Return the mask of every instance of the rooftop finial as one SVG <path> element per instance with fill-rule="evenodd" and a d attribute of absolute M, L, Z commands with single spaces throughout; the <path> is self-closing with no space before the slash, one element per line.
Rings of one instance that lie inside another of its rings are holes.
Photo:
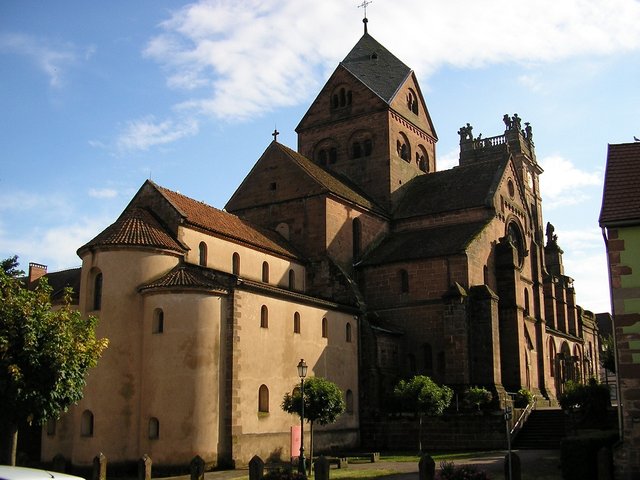
<path fill-rule="evenodd" d="M 363 8 L 364 10 L 364 16 L 363 20 L 364 28 L 364 34 L 368 33 L 367 26 L 368 21 L 366 13 L 366 9 L 368 5 L 372 3 L 373 0 L 363 0 L 362 4 L 358 5 L 358 8 Z"/>
<path fill-rule="evenodd" d="M 276 128 L 274 128 L 274 132 L 272 134 L 273 138 L 274 136 L 274 141 L 278 142 L 277 141 L 277 136 L 278 136 L 280 132 L 276 130 L 278 129 Z"/>

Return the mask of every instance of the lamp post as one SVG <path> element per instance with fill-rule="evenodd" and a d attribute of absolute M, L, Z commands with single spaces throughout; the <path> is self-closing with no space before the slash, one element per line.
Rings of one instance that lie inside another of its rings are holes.
<path fill-rule="evenodd" d="M 297 366 L 298 374 L 301 380 L 301 412 L 300 417 L 301 421 L 300 444 L 300 452 L 298 466 L 298 472 L 306 478 L 306 467 L 304 453 L 304 379 L 307 373 L 307 365 L 303 359 L 301 359 Z"/>

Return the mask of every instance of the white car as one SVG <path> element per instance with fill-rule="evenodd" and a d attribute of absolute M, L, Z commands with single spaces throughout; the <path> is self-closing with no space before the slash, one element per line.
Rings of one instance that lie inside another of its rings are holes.
<path fill-rule="evenodd" d="M 85 480 L 80 477 L 47 470 L 0 465 L 0 480 Z"/>

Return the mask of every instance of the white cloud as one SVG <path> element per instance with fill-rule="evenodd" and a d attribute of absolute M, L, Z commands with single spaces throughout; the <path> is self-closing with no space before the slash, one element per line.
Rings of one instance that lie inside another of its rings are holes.
<path fill-rule="evenodd" d="M 197 120 L 192 118 L 177 120 L 168 119 L 163 121 L 158 121 L 152 116 L 148 116 L 140 119 L 127 122 L 126 126 L 118 138 L 116 142 L 118 149 L 122 151 L 143 150 L 147 150 L 153 146 L 170 143 L 182 138 L 197 134 L 199 128 Z"/>
<path fill-rule="evenodd" d="M 88 218 L 75 219 L 67 223 L 57 225 L 53 227 L 45 228 L 34 226 L 16 236 L 12 229 L 11 236 L 0 224 L 0 252 L 4 252 L 3 257 L 18 254 L 22 267 L 31 262 L 46 264 L 51 272 L 80 265 L 80 260 L 76 253 L 77 249 L 103 230 L 114 219 L 92 217 Z"/>
<path fill-rule="evenodd" d="M 103 199 L 114 198 L 118 196 L 117 190 L 109 188 L 105 188 L 99 189 L 95 188 L 91 188 L 88 192 L 90 197 Z"/>
<path fill-rule="evenodd" d="M 581 203 L 591 197 L 594 191 L 593 187 L 598 187 L 598 194 L 600 194 L 603 180 L 601 172 L 589 172 L 581 170 L 570 161 L 559 155 L 553 155 L 541 159 L 540 164 L 544 171 L 540 178 L 540 184 L 542 196 L 545 201 L 545 208 L 549 210 L 565 205 L 573 205 Z"/>
<path fill-rule="evenodd" d="M 457 147 L 449 152 L 441 156 L 437 156 L 437 162 L 436 166 L 438 171 L 449 169 L 458 166 L 459 162 L 459 148 Z"/>
<path fill-rule="evenodd" d="M 362 11 L 354 4 L 340 0 L 326 0 L 322 2 L 301 2 L 297 0 L 236 1 L 232 0 L 201 0 L 176 11 L 160 26 L 163 32 L 150 40 L 144 53 L 166 68 L 168 86 L 199 93 L 183 105 L 196 108 L 198 113 L 226 119 L 244 119 L 280 107 L 299 103 L 317 90 L 317 73 L 330 71 L 346 53 L 345 46 L 356 40 Z M 407 0 L 399 10 L 394 2 L 379 2 L 368 9 L 369 31 L 392 51 L 408 52 L 402 59 L 424 77 L 443 65 L 471 67 L 510 62 L 550 62 L 583 55 L 606 55 L 640 48 L 640 3 L 633 0 L 579 0 L 524 2 L 493 0 L 483 2 Z M 519 79 L 530 88 L 540 88 L 539 79 L 530 74 Z M 403 31 L 428 32 L 424 35 L 397 35 L 400 24 Z"/>
<path fill-rule="evenodd" d="M 79 57 L 79 53 L 76 47 L 70 44 L 57 44 L 47 39 L 43 39 L 28 35 L 22 34 L 12 34 L 9 33 L 0 35 L 0 52 L 6 52 L 25 56 L 35 63 L 40 70 L 48 76 L 50 86 L 55 87 L 61 87 L 64 83 L 64 75 L 66 68 L 76 62 Z M 90 47 L 84 54 L 84 59 L 89 59 L 95 51 L 95 47 Z"/>

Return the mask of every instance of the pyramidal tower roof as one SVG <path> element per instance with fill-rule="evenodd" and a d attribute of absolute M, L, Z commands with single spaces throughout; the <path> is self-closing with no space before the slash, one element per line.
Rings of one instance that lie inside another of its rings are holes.
<path fill-rule="evenodd" d="M 350 72 L 385 101 L 389 103 L 400 86 L 411 72 L 410 68 L 397 58 L 369 34 L 366 31 L 353 48 L 340 64 Z"/>

